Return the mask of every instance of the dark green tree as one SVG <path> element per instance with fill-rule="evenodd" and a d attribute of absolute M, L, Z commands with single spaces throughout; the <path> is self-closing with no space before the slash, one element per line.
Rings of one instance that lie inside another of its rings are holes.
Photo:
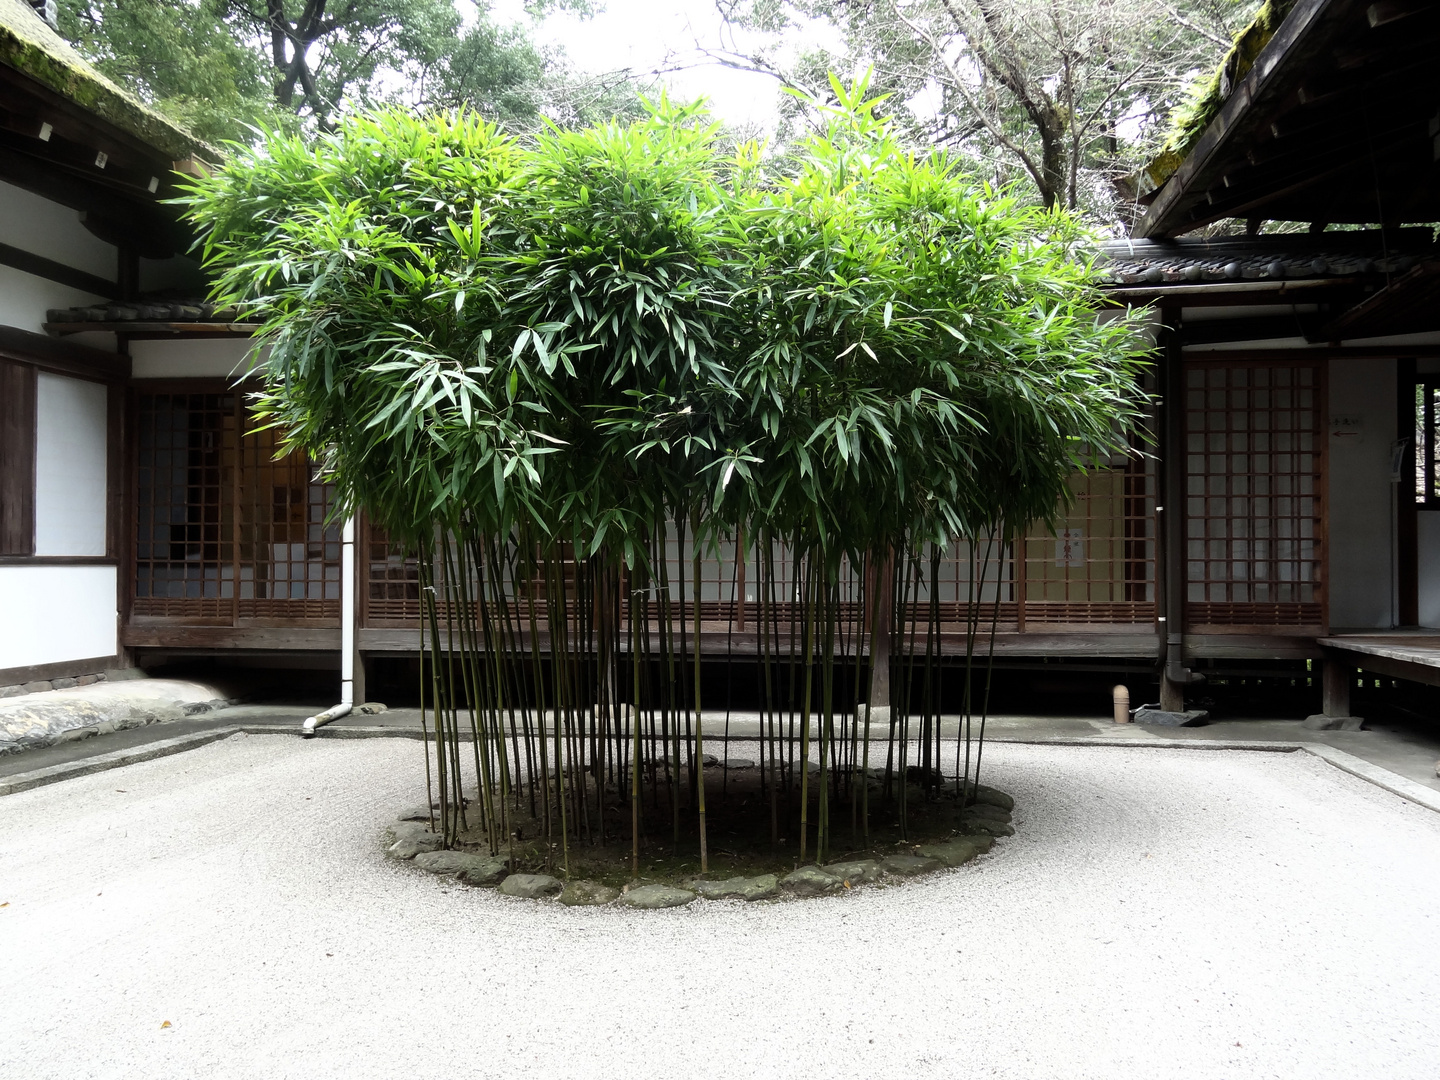
<path fill-rule="evenodd" d="M 60 0 L 61 31 L 105 73 L 208 141 L 251 140 L 253 127 L 332 130 L 344 110 L 387 103 L 424 108 L 467 105 L 514 130 L 534 130 L 544 114 L 566 123 L 638 113 L 636 90 L 625 77 L 589 78 L 571 72 L 562 55 L 539 48 L 522 26 L 496 23 L 483 3 L 474 8 L 474 18 L 464 21 L 452 0 L 127 0 Z"/>
<path fill-rule="evenodd" d="M 464 833 L 460 730 L 471 731 L 486 845 L 511 845 L 514 815 L 543 814 L 545 842 L 579 843 L 626 798 L 633 865 L 638 867 L 642 783 L 664 794 L 677 846 L 682 798 L 696 799 L 702 872 L 706 864 L 703 725 L 698 640 L 702 550 L 732 541 L 758 552 L 757 592 L 783 606 L 795 664 L 805 667 L 798 739 L 770 745 L 768 791 L 798 789 L 802 861 L 812 826 L 819 857 L 831 850 L 830 799 L 851 799 L 853 821 L 867 820 L 869 724 L 836 702 L 837 654 L 889 626 L 859 627 L 841 599 L 874 555 L 912 596 L 948 545 L 999 553 L 1018 527 L 1052 516 L 1072 474 L 1127 451 L 1146 346 L 1136 316 L 1099 317 L 1101 298 L 1070 215 L 1019 203 L 969 176 L 954 154 L 911 154 L 864 91 L 830 84 L 838 107 L 815 106 L 822 125 L 772 174 L 751 145 L 727 155 L 702 108 L 660 102 L 646 119 L 516 139 L 464 112 L 418 117 L 395 111 L 348 119 L 320 139 L 280 135 L 193 184 L 187 200 L 218 278 L 215 300 L 254 307 L 270 351 L 256 413 L 324 465 L 344 510 L 360 510 L 416 552 L 443 811 L 448 842 Z M 939 787 L 937 699 L 925 698 L 921 773 L 931 794 Z M 882 736 L 903 779 L 912 735 L 904 719 Z M 522 744 L 514 719 L 520 666 L 536 712 Z M 818 720 L 819 771 L 812 785 L 807 767 L 812 719 Z M 692 562 L 667 581 L 676 536 Z M 654 679 L 640 679 L 641 653 L 654 651 Z"/>

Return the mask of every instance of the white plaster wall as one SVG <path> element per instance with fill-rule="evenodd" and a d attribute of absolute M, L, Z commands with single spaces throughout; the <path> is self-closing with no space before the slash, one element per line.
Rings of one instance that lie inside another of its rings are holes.
<path fill-rule="evenodd" d="M 48 308 L 84 306 L 105 301 L 99 297 L 0 264 L 0 323 L 40 334 Z M 0 211 L 0 221 L 5 220 L 5 214 Z"/>
<path fill-rule="evenodd" d="M 1393 605 L 1394 543 L 1394 486 L 1390 480 L 1390 450 L 1395 437 L 1396 365 L 1394 360 L 1331 359 L 1329 370 L 1329 415 L 1359 418 L 1363 421 L 1360 436 L 1329 437 L 1328 588 L 1331 626 L 1338 628 L 1388 628 L 1395 625 Z"/>
<path fill-rule="evenodd" d="M 211 338 L 186 340 L 139 340 L 131 342 L 132 377 L 136 379 L 159 378 L 240 378 L 259 360 L 252 356 L 253 342 L 248 338 Z"/>
<path fill-rule="evenodd" d="M 0 668 L 20 667 L 115 655 L 117 651 L 116 569 L 111 566 L 0 566 L 0 653 Z"/>
<path fill-rule="evenodd" d="M 82 224 L 79 212 L 7 183 L 0 183 L 0 242 L 112 281 L 117 275 L 117 256 L 115 247 L 94 236 Z"/>
<path fill-rule="evenodd" d="M 36 385 L 36 434 L 35 551 L 37 555 L 106 555 L 107 477 L 107 388 L 102 384 L 41 372 Z"/>

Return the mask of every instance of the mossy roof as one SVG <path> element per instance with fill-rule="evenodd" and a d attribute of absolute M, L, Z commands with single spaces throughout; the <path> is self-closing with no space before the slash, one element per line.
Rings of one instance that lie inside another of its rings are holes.
<path fill-rule="evenodd" d="M 0 62 L 61 96 L 110 125 L 134 137 L 176 162 L 197 155 L 214 158 L 205 144 L 109 80 L 86 61 L 69 43 L 38 16 L 25 0 L 0 0 Z"/>
<path fill-rule="evenodd" d="M 1169 133 L 1156 156 L 1133 176 L 1135 189 L 1142 197 L 1159 188 L 1173 175 L 1224 105 L 1230 94 L 1251 69 L 1256 59 L 1294 7 L 1298 0 L 1264 0 L 1250 23 L 1240 32 L 1214 72 L 1197 81 L 1190 89 L 1185 103 L 1172 115 Z"/>

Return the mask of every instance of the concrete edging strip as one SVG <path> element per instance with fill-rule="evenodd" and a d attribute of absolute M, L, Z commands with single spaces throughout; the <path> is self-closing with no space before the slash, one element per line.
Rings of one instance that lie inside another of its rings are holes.
<path fill-rule="evenodd" d="M 1440 812 L 1440 793 L 1349 753 L 1323 744 L 1301 744 L 1303 749 L 1331 765 L 1379 787 L 1389 792 L 1433 811 Z"/>
<path fill-rule="evenodd" d="M 1031 738 L 996 736 L 987 741 L 1006 744 L 1202 750 L 1239 750 L 1278 753 L 1304 751 L 1337 768 L 1429 810 L 1440 812 L 1440 793 L 1347 752 L 1323 744 L 1226 740 L 1053 737 Z M 240 724 L 163 740 L 159 742 L 0 778 L 0 797 L 72 778 L 184 752 L 242 733 L 249 735 L 294 735 L 293 730 L 272 725 L 246 725 Z M 375 726 L 327 729 L 317 733 L 329 738 L 353 739 L 391 737 L 421 739 L 422 732 Z"/>
<path fill-rule="evenodd" d="M 72 778 L 171 755 L 197 748 L 233 735 L 239 730 L 231 725 L 223 728 L 176 737 L 129 749 L 98 755 L 78 761 L 51 766 L 0 778 L 0 797 Z"/>

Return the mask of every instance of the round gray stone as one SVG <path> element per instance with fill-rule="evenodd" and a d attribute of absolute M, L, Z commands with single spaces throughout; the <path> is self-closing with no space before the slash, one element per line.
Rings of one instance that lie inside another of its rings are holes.
<path fill-rule="evenodd" d="M 559 896 L 560 903 L 569 906 L 597 906 L 610 903 L 620 896 L 620 890 L 600 883 L 584 880 L 574 880 L 566 883 Z"/>
<path fill-rule="evenodd" d="M 1011 824 L 985 817 L 972 817 L 968 813 L 961 816 L 960 831 L 969 834 L 984 834 L 993 837 L 1002 837 L 1014 835 L 1014 829 Z"/>
<path fill-rule="evenodd" d="M 986 804 L 995 806 L 1008 812 L 1013 811 L 1014 807 L 1014 798 L 1001 790 L 983 785 L 976 785 L 971 787 L 971 804 Z"/>
<path fill-rule="evenodd" d="M 747 770 L 755 767 L 755 761 L 748 759 L 728 759 L 724 764 L 727 769 L 734 770 Z"/>
<path fill-rule="evenodd" d="M 975 835 L 920 846 L 917 850 L 917 854 L 923 857 L 935 859 L 947 867 L 959 866 L 990 850 L 994 842 L 994 838 L 988 835 Z"/>
<path fill-rule="evenodd" d="M 882 868 L 878 861 L 871 859 L 862 859 L 839 862 L 825 865 L 822 869 L 827 873 L 853 885 L 877 882 L 882 877 Z"/>
<path fill-rule="evenodd" d="M 428 820 L 401 819 L 388 826 L 385 832 L 386 841 L 392 843 L 397 840 L 431 833 Z"/>
<path fill-rule="evenodd" d="M 971 818 L 982 819 L 1004 822 L 1008 823 L 1012 820 L 1010 812 L 994 804 L 978 802 L 964 809 L 963 816 Z"/>
<path fill-rule="evenodd" d="M 800 867 L 780 880 L 780 887 L 792 895 L 801 896 L 812 896 L 829 894 L 841 890 L 844 884 L 843 879 L 828 873 L 815 865 Z"/>
<path fill-rule="evenodd" d="M 500 884 L 508 874 L 509 866 L 508 860 L 502 857 L 475 856 L 476 861 L 462 869 L 456 875 L 458 882 L 475 887 L 494 887 Z"/>
<path fill-rule="evenodd" d="M 941 869 L 943 865 L 938 859 L 930 857 L 902 854 L 888 856 L 882 864 L 885 871 L 896 876 L 907 877 L 919 875 Z"/>
<path fill-rule="evenodd" d="M 777 895 L 779 890 L 778 878 L 773 873 L 754 877 L 737 877 L 718 881 L 698 880 L 693 882 L 694 891 L 704 899 L 712 900 L 737 899 L 747 901 L 754 901 L 771 898 Z"/>
<path fill-rule="evenodd" d="M 510 896 L 531 899 L 537 899 L 557 895 L 563 888 L 562 882 L 550 875 L 538 874 L 510 874 L 499 884 L 499 893 Z"/>
<path fill-rule="evenodd" d="M 477 871 L 484 873 L 498 863 L 502 871 L 506 865 L 506 860 L 472 852 L 436 850 L 417 854 L 414 861 L 420 868 L 432 873 L 444 875 L 454 875 L 462 872 Z"/>
<path fill-rule="evenodd" d="M 620 903 L 630 907 L 649 910 L 684 906 L 696 900 L 696 893 L 687 890 L 665 885 L 652 884 L 632 888 L 621 896 Z"/>
<path fill-rule="evenodd" d="M 435 852 L 443 847 L 443 839 L 439 834 L 427 832 L 399 838 L 387 848 L 387 854 L 400 859 L 411 859 L 424 852 Z"/>

